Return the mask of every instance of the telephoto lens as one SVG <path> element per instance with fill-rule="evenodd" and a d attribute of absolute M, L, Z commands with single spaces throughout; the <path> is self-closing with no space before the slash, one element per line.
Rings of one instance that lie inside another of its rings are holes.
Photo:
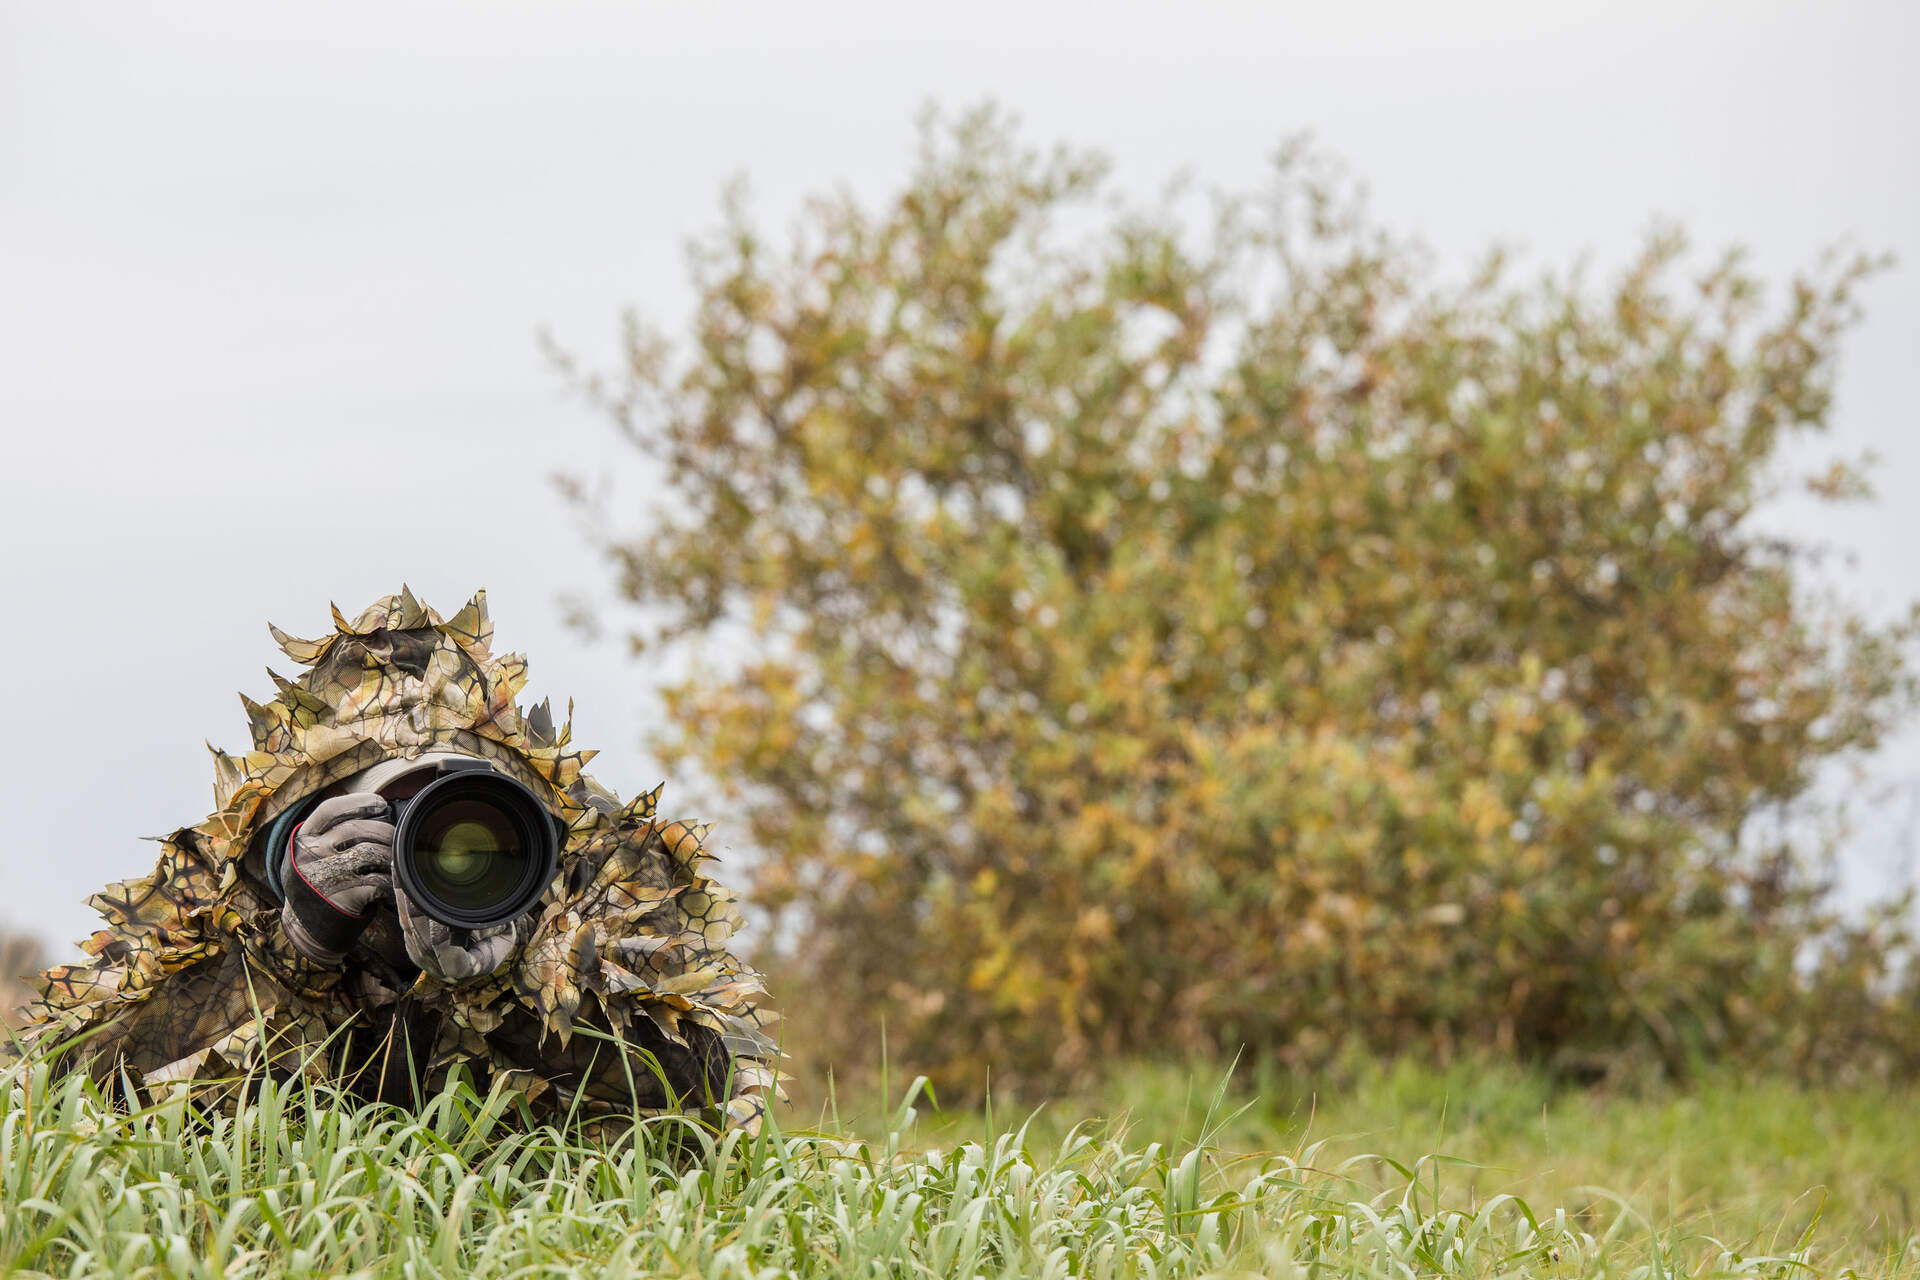
<path fill-rule="evenodd" d="M 558 841 L 553 817 L 533 792 L 517 780 L 475 760 L 476 767 L 447 769 L 410 797 L 395 801 L 394 871 L 398 887 L 427 915 L 452 926 L 475 929 L 506 923 L 527 911 L 545 894 L 557 869 Z"/>
<path fill-rule="evenodd" d="M 339 791 L 375 793 L 388 801 L 395 832 L 393 855 L 396 884 L 422 912 L 450 926 L 475 930 L 505 923 L 526 912 L 542 898 L 556 875 L 563 826 L 531 788 L 483 759 L 443 752 L 378 764 L 346 780 Z M 284 901 L 293 832 L 321 798 L 316 794 L 278 814 L 258 842 L 267 881 L 275 896 Z"/>

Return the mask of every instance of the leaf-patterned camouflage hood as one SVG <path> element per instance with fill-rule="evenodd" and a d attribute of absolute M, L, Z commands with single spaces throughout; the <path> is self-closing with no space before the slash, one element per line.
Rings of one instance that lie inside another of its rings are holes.
<path fill-rule="evenodd" d="M 612 811 L 614 797 L 581 772 L 592 751 L 569 751 L 570 725 L 555 731 L 545 702 L 524 715 L 515 701 L 527 678 L 527 662 L 519 654 L 493 655 L 492 626 L 482 591 L 448 621 L 403 591 L 376 601 L 350 622 L 334 609 L 335 633 L 314 641 L 270 629 L 283 652 L 309 670 L 293 681 L 268 670 L 278 694 L 264 705 L 242 695 L 251 726 L 252 749 L 238 758 L 215 748 L 217 810 L 204 826 L 207 836 L 232 838 L 256 828 L 301 798 L 381 761 L 445 748 L 487 757 L 530 784 L 571 822 L 593 810 Z"/>
<path fill-rule="evenodd" d="M 484 591 L 446 620 L 402 589 L 348 620 L 335 609 L 333 634 L 307 641 L 272 629 L 283 651 L 307 670 L 292 680 L 270 672 L 278 693 L 264 704 L 244 697 L 253 747 L 237 757 L 216 749 L 215 813 L 167 838 L 154 874 L 110 887 L 90 899 L 108 925 L 83 944 L 94 960 L 47 970 L 28 1039 L 88 1031 L 96 1063 L 110 1061 L 151 1082 L 229 1075 L 298 1045 L 318 1045 L 366 1022 L 369 1007 L 432 1015 L 432 1050 L 421 1063 L 430 1078 L 463 1061 L 587 1111 L 618 1112 L 631 1072 L 600 1080 L 574 1033 L 636 1037 L 675 1053 L 695 1039 L 724 1044 L 732 1059 L 731 1116 L 751 1120 L 774 1085 L 773 1047 L 760 1029 L 760 977 L 727 949 L 738 920 L 732 897 L 703 875 L 705 826 L 656 819 L 657 788 L 625 805 L 581 771 L 592 753 L 570 749 L 570 725 L 555 729 L 545 703 L 524 714 L 515 701 L 528 676 L 524 657 L 494 654 Z M 558 875 L 519 954 L 498 975 L 452 986 L 423 975 L 399 992 L 366 974 L 320 970 L 292 953 L 278 927 L 278 910 L 246 855 L 255 832 L 298 801 L 375 763 L 449 750 L 486 758 L 532 787 L 569 826 Z"/>

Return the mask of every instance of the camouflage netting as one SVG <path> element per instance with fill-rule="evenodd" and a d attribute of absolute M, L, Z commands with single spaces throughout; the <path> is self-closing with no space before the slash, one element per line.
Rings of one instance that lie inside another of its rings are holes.
<path fill-rule="evenodd" d="M 619 1043 L 641 1047 L 673 1074 L 720 1080 L 732 1059 L 725 1109 L 732 1123 L 753 1123 L 776 1088 L 775 1051 L 763 1029 L 760 976 L 727 949 L 738 918 L 731 896 L 703 875 L 705 827 L 657 819 L 658 788 L 624 804 L 581 771 L 593 753 L 570 748 L 570 725 L 556 731 L 545 703 L 524 714 L 514 703 L 528 672 L 520 655 L 494 656 L 484 592 L 445 621 L 403 589 L 348 621 L 335 610 L 336 633 L 312 642 L 273 632 L 286 654 L 309 669 L 294 681 L 271 673 L 279 693 L 264 705 L 245 698 L 254 744 L 242 757 L 215 750 L 217 810 L 204 821 L 166 836 L 153 874 L 111 886 L 90 899 L 107 924 L 83 944 L 92 961 L 46 970 L 25 1036 L 27 1044 L 79 1037 L 96 1073 L 125 1071 L 144 1087 L 189 1080 L 216 1097 L 252 1070 L 347 1075 L 368 1096 L 435 1088 L 455 1066 L 523 1088 L 534 1107 L 600 1117 L 666 1105 L 665 1090 Z M 373 764 L 435 750 L 483 756 L 535 789 L 570 825 L 557 877 L 519 954 L 492 977 L 454 986 L 375 959 L 330 971 L 303 960 L 288 944 L 251 838 L 287 807 Z"/>

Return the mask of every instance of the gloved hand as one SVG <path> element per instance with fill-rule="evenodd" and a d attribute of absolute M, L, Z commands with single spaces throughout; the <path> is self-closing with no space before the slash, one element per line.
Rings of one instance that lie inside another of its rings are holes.
<path fill-rule="evenodd" d="M 396 891 L 395 898 L 403 937 L 409 957 L 428 974 L 444 982 L 457 983 L 485 977 L 497 971 L 511 958 L 531 920 L 530 913 L 507 923 L 479 930 L 460 929 L 432 918 L 416 907 L 404 891 Z"/>
<path fill-rule="evenodd" d="M 392 895 L 393 825 L 388 821 L 389 807 L 377 794 L 353 793 L 324 799 L 292 833 L 290 865 L 284 878 L 286 897 L 282 912 L 283 929 L 294 948 L 309 960 L 337 968 L 366 927 L 379 900 Z"/>

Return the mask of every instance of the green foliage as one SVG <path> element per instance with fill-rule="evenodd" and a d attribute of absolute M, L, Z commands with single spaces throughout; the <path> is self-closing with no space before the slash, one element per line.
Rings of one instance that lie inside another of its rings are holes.
<path fill-rule="evenodd" d="M 1032 1122 L 1010 1130 L 976 1118 L 948 1144 L 924 1146 L 912 1089 L 869 1140 L 835 1132 L 703 1136 L 680 1121 L 647 1120 L 628 1135 L 597 1141 L 547 1127 L 522 1130 L 502 1122 L 512 1099 L 450 1086 L 416 1114 L 374 1106 L 344 1108 L 302 1085 L 264 1081 L 233 1117 L 199 1117 L 180 1097 L 130 1112 L 111 1105 L 80 1075 L 53 1081 L 37 1066 L 0 1073 L 0 1264 L 8 1273 L 152 1277 L 660 1275 L 1171 1277 L 1223 1274 L 1348 1277 L 1360 1280 L 1534 1276 L 1916 1277 L 1920 1246 L 1882 1221 L 1878 1240 L 1838 1238 L 1834 1225 L 1784 1231 L 1760 1218 L 1740 1233 L 1704 1215 L 1671 1213 L 1658 1192 L 1627 1200 L 1581 1187 L 1558 1209 L 1513 1178 L 1441 1158 L 1346 1157 L 1324 1143 L 1237 1157 L 1218 1145 L 1226 1115 L 1198 1100 L 1178 1142 L 1162 1146 L 1078 1126 L 1042 1139 Z M 1414 1090 L 1439 1081 L 1402 1078 Z"/>
<path fill-rule="evenodd" d="M 875 1043 L 883 1018 L 896 1056 L 948 1083 L 1059 1084 L 1118 1054 L 1239 1049 L 1310 1065 L 1353 1039 L 1375 1050 L 1440 1053 L 1480 1044 L 1594 1073 L 1635 1052 L 1678 1073 L 1712 1056 L 1865 1072 L 1920 1064 L 1895 912 L 1845 926 L 1828 911 L 1810 789 L 1823 764 L 1873 747 L 1911 701 L 1910 622 L 1880 629 L 1808 590 L 1801 548 L 1755 522 L 1783 485 L 1782 448 L 1828 425 L 1833 358 L 1868 262 L 1829 263 L 1771 307 L 1736 255 L 1690 278 L 1678 236 L 1664 233 L 1604 289 L 1574 276 L 1516 285 L 1498 261 L 1459 281 L 1370 223 L 1346 184 L 1307 152 L 1284 153 L 1268 192 L 1219 203 L 1212 220 L 1118 204 L 1097 157 L 1028 152 L 990 112 L 929 133 L 907 188 L 878 210 L 844 197 L 817 203 L 783 255 L 736 212 L 698 254 L 699 319 L 684 353 L 636 329 L 623 382 L 590 384 L 661 471 L 644 530 L 604 537 L 623 592 L 659 622 L 635 644 L 680 643 L 706 659 L 669 691 L 664 756 L 719 781 L 756 852 L 758 900 L 795 914 L 786 982 L 845 1047 Z M 1859 496 L 1858 476 L 1841 467 L 1809 486 L 1831 501 Z"/>

